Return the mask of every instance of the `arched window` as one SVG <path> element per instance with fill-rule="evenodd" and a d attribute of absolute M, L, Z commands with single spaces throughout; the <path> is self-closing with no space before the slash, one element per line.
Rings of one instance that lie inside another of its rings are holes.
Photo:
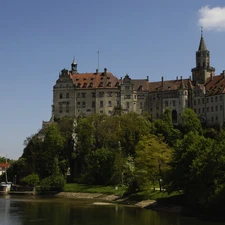
<path fill-rule="evenodd" d="M 178 111 L 174 110 L 172 112 L 172 123 L 177 123 L 177 112 Z"/>
<path fill-rule="evenodd" d="M 63 94 L 61 92 L 59 95 L 60 100 L 61 99 L 63 98 Z"/>

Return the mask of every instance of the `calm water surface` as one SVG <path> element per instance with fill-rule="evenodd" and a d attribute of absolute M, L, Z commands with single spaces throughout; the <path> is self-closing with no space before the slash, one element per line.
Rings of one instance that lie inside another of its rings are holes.
<path fill-rule="evenodd" d="M 112 204 L 114 205 L 104 205 L 95 200 L 79 200 L 60 198 L 50 198 L 30 197 L 0 196 L 0 225 L 26 225 L 30 224 L 35 225 L 214 225 L 217 223 L 204 222 L 191 218 L 184 218 L 174 214 L 160 213 L 131 206 Z"/>

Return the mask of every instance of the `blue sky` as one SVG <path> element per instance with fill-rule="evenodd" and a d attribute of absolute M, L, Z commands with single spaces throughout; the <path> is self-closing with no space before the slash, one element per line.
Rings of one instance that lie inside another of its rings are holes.
<path fill-rule="evenodd" d="M 187 1 L 173 0 L 115 0 L 111 1 L 105 0 L 40 0 L 36 1 L 26 0 L 1 1 L 0 14 L 0 75 L 1 79 L 0 86 L 1 113 L 0 120 L 0 155 L 15 159 L 19 158 L 23 151 L 23 142 L 25 138 L 37 132 L 41 127 L 42 120 L 49 120 L 51 115 L 52 89 L 60 71 L 64 68 L 69 68 L 74 56 L 78 64 L 78 72 L 93 72 L 97 67 L 97 51 L 100 51 L 100 71 L 105 67 L 118 77 L 123 77 L 127 72 L 131 78 L 145 78 L 149 76 L 150 81 L 160 80 L 162 75 L 167 80 L 182 76 L 187 79 L 191 74 L 191 70 L 195 65 L 195 52 L 198 48 L 200 37 L 200 26 L 204 25 L 204 35 L 207 47 L 211 52 L 211 65 L 215 67 L 218 75 L 225 68 L 224 57 L 225 47 L 224 43 L 225 35 L 224 1 L 201 1 L 191 0 Z"/>

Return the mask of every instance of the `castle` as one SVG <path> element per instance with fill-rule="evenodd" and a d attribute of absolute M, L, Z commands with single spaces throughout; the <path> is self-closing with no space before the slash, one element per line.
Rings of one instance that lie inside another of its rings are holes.
<path fill-rule="evenodd" d="M 79 73 L 77 64 L 75 60 L 71 63 L 71 70 L 62 69 L 56 82 L 53 88 L 53 98 L 52 113 L 55 119 L 67 116 L 69 117 L 86 116 L 96 113 L 110 115 L 115 115 L 132 112 L 139 114 L 148 113 L 153 120 L 159 118 L 166 108 L 171 108 L 173 124 L 177 123 L 182 112 L 187 108 L 192 108 L 200 118 L 202 122 L 209 126 L 216 125 L 223 126 L 225 119 L 225 112 L 224 107 L 225 97 L 225 70 L 219 75 L 215 76 L 215 68 L 211 67 L 210 62 L 210 51 L 207 49 L 202 32 L 199 47 L 196 53 L 196 65 L 191 71 L 193 76 L 185 80 L 181 77 L 174 80 L 165 80 L 162 76 L 161 81 L 155 82 L 150 82 L 147 76 L 146 79 L 131 79 L 128 74 L 123 78 L 119 79 L 111 73 L 105 68 L 103 72 L 97 70 L 92 73 Z M 47 126 L 48 122 L 43 122 L 43 126 Z"/>

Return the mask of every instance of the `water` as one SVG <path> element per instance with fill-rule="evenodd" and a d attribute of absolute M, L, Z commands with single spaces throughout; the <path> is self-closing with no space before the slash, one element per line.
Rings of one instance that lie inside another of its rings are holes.
<path fill-rule="evenodd" d="M 178 215 L 152 211 L 139 208 L 132 206 L 114 204 L 106 205 L 96 200 L 83 200 L 59 198 L 50 198 L 30 197 L 0 196 L 0 225 L 54 225 L 213 225 L 217 223 L 203 222 L 193 218 L 183 218 Z"/>

